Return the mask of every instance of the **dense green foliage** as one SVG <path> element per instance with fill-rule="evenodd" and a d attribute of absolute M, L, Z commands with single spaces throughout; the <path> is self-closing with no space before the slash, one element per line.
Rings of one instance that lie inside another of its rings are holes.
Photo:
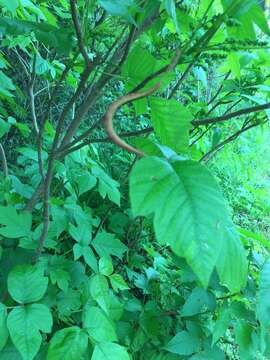
<path fill-rule="evenodd" d="M 266 15 L 258 0 L 0 0 L 0 157 L 2 168 L 0 176 L 0 360 L 130 360 L 175 360 L 270 359 L 270 294 L 269 223 L 270 215 L 269 149 L 270 83 L 269 28 Z M 126 94 L 149 92 L 135 101 L 123 101 L 113 119 L 116 132 L 144 154 L 142 158 L 116 144 L 111 133 L 106 133 L 103 120 L 109 119 L 112 107 Z"/>

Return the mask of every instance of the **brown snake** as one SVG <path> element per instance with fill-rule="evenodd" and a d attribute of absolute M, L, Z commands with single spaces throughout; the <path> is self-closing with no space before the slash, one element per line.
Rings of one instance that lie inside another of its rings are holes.
<path fill-rule="evenodd" d="M 153 93 L 160 88 L 160 80 L 156 85 L 149 89 L 143 92 L 139 93 L 134 92 L 121 97 L 117 100 L 112 103 L 108 108 L 103 118 L 104 127 L 110 139 L 118 146 L 141 157 L 146 155 L 143 152 L 133 147 L 120 138 L 115 131 L 113 125 L 113 118 L 117 110 L 123 105 L 127 103 L 147 96 Z M 167 67 L 165 72 L 163 76 L 168 72 L 175 68 L 181 56 L 181 51 L 177 50 L 175 56 Z"/>
<path fill-rule="evenodd" d="M 113 125 L 113 118 L 117 110 L 123 105 L 127 103 L 147 96 L 151 94 L 157 90 L 160 86 L 160 82 L 153 87 L 143 92 L 139 93 L 131 93 L 127 95 L 121 97 L 117 100 L 112 103 L 108 108 L 106 113 L 104 116 L 103 121 L 105 129 L 108 134 L 109 138 L 118 146 L 130 152 L 132 152 L 141 157 L 145 155 L 144 153 L 128 144 L 118 136 L 114 130 Z"/>

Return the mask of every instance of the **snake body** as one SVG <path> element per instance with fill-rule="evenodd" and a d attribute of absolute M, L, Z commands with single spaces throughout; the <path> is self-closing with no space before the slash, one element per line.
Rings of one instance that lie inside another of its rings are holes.
<path fill-rule="evenodd" d="M 160 87 L 160 83 L 157 83 L 156 85 L 149 89 L 143 92 L 137 93 L 131 93 L 121 97 L 112 103 L 108 108 L 103 118 L 104 127 L 108 135 L 112 142 L 113 142 L 118 146 L 141 157 L 145 155 L 143 152 L 133 147 L 120 138 L 115 131 L 113 125 L 113 118 L 117 110 L 122 106 L 130 102 L 138 99 L 143 98 L 153 93 Z"/>

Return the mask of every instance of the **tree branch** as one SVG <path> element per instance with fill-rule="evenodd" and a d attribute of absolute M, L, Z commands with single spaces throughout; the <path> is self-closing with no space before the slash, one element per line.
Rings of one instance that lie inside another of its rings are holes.
<path fill-rule="evenodd" d="M 83 41 L 83 37 L 77 9 L 76 4 L 76 0 L 70 0 L 71 13 L 73 22 L 77 37 L 78 43 L 79 48 L 82 55 L 85 61 L 86 65 L 86 66 L 91 68 L 93 65 L 93 64 L 88 54 Z"/>
<path fill-rule="evenodd" d="M 192 124 L 195 126 L 204 125 L 221 122 L 224 121 L 229 120 L 231 119 L 239 116 L 248 114 L 261 111 L 268 109 L 270 109 L 270 103 L 266 103 L 266 104 L 254 106 L 255 107 L 251 107 L 244 109 L 242 109 L 238 111 L 228 114 L 223 115 L 219 117 L 204 119 L 200 120 L 196 120 L 192 121 Z"/>

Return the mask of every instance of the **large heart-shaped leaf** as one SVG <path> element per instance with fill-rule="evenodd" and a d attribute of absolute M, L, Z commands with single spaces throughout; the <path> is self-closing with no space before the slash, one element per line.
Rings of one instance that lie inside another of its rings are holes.
<path fill-rule="evenodd" d="M 76 360 L 84 358 L 87 349 L 88 343 L 88 338 L 87 334 L 78 327 L 74 326 L 75 327 L 65 328 L 59 331 L 57 331 L 50 342 L 49 350 L 48 351 L 47 360 L 56 360 L 60 359 L 71 360 Z"/>
<path fill-rule="evenodd" d="M 44 295 L 46 291 L 48 284 L 48 278 L 43 276 L 43 274 L 41 270 L 35 266 L 27 265 L 18 265 L 9 273 L 8 278 L 8 290 L 13 299 L 19 303 L 28 303 L 40 300 Z"/>
<path fill-rule="evenodd" d="M 154 157 L 148 157 L 139 161 L 133 169 L 130 182 L 130 193 L 132 208 L 135 215 L 148 215 L 154 212 L 154 227 L 158 241 L 163 244 L 169 244 L 177 255 L 185 258 L 204 286 L 207 286 L 211 274 L 216 264 L 222 248 L 223 256 L 227 256 L 222 247 L 224 231 L 231 222 L 226 205 L 219 187 L 211 173 L 203 166 L 196 162 L 187 160 L 170 163 L 162 159 Z M 223 265 L 227 267 L 236 260 L 234 256 Z"/>
<path fill-rule="evenodd" d="M 12 341 L 22 356 L 23 360 L 33 360 L 40 347 L 42 339 L 39 330 L 46 332 L 50 332 L 52 324 L 52 317 L 49 310 L 45 305 L 39 304 L 31 304 L 33 305 L 19 306 L 17 307 L 10 312 L 7 319 L 7 324 L 10 334 Z"/>

